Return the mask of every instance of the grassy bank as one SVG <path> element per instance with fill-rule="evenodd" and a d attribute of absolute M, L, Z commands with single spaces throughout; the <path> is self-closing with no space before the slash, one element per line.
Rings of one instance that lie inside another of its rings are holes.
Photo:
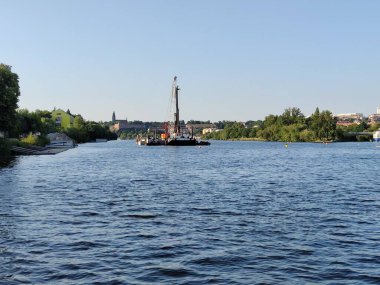
<path fill-rule="evenodd" d="M 46 140 L 44 139 L 36 138 L 35 140 L 31 140 L 27 138 L 21 141 L 17 139 L 0 139 L 0 160 L 8 159 L 11 155 L 11 147 L 14 146 L 26 148 L 32 148 L 35 146 L 45 146 L 46 144 Z"/>

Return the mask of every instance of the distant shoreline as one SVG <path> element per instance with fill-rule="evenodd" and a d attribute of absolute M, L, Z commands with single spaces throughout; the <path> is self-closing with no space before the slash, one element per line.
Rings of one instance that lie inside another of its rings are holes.
<path fill-rule="evenodd" d="M 221 140 L 216 139 L 212 139 L 210 140 L 221 141 L 248 141 L 265 142 L 269 142 L 288 143 L 322 143 L 327 144 L 332 143 L 336 143 L 355 142 L 373 142 L 371 141 L 340 141 L 336 140 L 328 141 L 288 141 L 274 141 L 257 138 L 235 138 L 233 139 Z"/>

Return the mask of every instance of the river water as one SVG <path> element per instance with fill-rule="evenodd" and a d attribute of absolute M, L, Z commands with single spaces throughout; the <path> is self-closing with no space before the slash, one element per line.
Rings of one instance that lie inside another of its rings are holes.
<path fill-rule="evenodd" d="M 351 143 L 321 144 L 294 143 L 285 148 L 283 143 L 251 142 L 213 142 L 209 147 L 139 147 L 131 141 L 117 141 L 108 143 L 86 144 L 54 156 L 18 157 L 0 169 L 0 284 L 335 284 L 380 284 L 380 149 L 373 143 Z"/>

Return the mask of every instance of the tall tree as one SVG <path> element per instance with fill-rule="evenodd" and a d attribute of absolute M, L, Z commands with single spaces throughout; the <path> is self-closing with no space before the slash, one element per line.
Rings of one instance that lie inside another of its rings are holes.
<path fill-rule="evenodd" d="M 287 108 L 279 118 L 280 118 L 281 124 L 287 126 L 298 123 L 304 123 L 304 121 L 305 119 L 303 114 L 300 109 L 296 107 L 291 107 L 293 108 Z"/>
<path fill-rule="evenodd" d="M 322 136 L 320 131 L 322 126 L 322 122 L 319 109 L 318 106 L 315 111 L 312 115 L 310 121 L 310 129 L 314 132 L 314 136 L 316 139 L 320 139 Z"/>
<path fill-rule="evenodd" d="M 274 125 L 278 123 L 278 116 L 276 115 L 271 114 L 266 116 L 263 123 L 264 127 L 268 127 Z"/>
<path fill-rule="evenodd" d="M 327 110 L 320 112 L 318 107 L 311 117 L 311 122 L 310 120 L 311 128 L 311 129 L 314 133 L 315 138 L 319 140 L 331 140 L 335 139 L 336 133 L 336 122 L 331 112 Z"/>
<path fill-rule="evenodd" d="M 0 131 L 9 131 L 12 127 L 14 123 L 16 116 L 16 110 L 18 107 L 18 98 L 20 95 L 19 83 L 17 74 L 11 71 L 11 66 L 3 64 L 0 64 Z"/>
<path fill-rule="evenodd" d="M 335 139 L 336 133 L 336 122 L 331 112 L 327 110 L 323 111 L 322 111 L 320 115 L 322 123 L 321 134 L 323 139 L 327 140 L 331 140 Z"/>
<path fill-rule="evenodd" d="M 79 129 L 83 128 L 85 126 L 85 122 L 81 115 L 78 115 L 74 117 L 74 122 L 73 124 L 74 128 Z"/>

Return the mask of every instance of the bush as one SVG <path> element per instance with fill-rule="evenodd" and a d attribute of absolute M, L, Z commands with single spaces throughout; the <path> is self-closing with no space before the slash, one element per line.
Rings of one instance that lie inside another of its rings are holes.
<path fill-rule="evenodd" d="M 22 138 L 21 141 L 22 142 L 31 145 L 44 146 L 48 144 L 49 144 L 50 140 L 46 137 L 44 136 L 40 136 L 29 134 L 26 138 Z"/>
<path fill-rule="evenodd" d="M 65 132 L 67 136 L 74 140 L 77 143 L 84 143 L 89 141 L 89 136 L 87 132 L 84 128 L 68 128 Z"/>
<path fill-rule="evenodd" d="M 358 142 L 370 141 L 371 138 L 369 136 L 365 135 L 358 135 L 357 134 L 356 139 Z"/>
<path fill-rule="evenodd" d="M 6 139 L 0 139 L 0 158 L 8 157 L 10 154 L 10 145 Z"/>
<path fill-rule="evenodd" d="M 302 131 L 301 131 L 299 135 L 299 137 L 300 141 L 305 142 L 310 142 L 314 141 L 314 135 L 313 131 L 306 129 Z"/>

